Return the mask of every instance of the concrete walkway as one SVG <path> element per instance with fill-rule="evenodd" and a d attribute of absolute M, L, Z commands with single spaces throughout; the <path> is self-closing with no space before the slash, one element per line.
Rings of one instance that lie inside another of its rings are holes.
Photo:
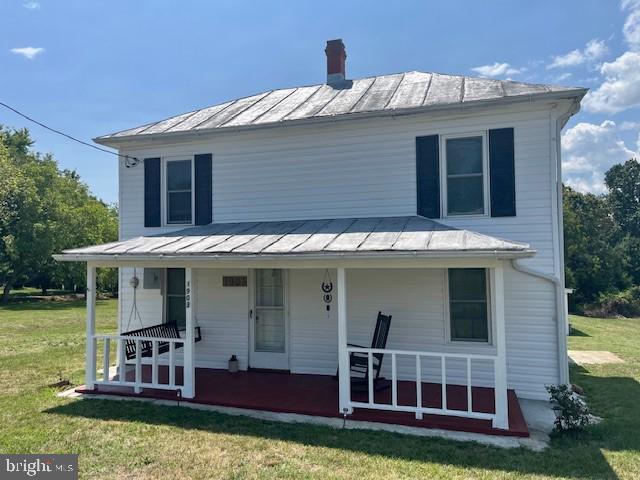
<path fill-rule="evenodd" d="M 613 353 L 608 351 L 593 351 L 573 350 L 569 350 L 568 354 L 570 362 L 578 365 L 599 364 L 615 364 L 624 363 L 624 360 Z"/>

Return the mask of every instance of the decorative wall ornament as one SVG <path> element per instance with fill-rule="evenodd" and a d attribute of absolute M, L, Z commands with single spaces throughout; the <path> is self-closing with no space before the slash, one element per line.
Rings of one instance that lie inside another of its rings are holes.
<path fill-rule="evenodd" d="M 327 316 L 329 316 L 330 309 L 330 305 L 333 299 L 332 295 L 331 293 L 333 289 L 333 285 L 329 270 L 326 269 L 323 281 L 321 287 L 323 294 L 323 300 L 326 305 Z"/>

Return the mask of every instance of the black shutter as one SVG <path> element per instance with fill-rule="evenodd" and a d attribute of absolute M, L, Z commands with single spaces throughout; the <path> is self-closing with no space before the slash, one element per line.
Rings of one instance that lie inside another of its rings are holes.
<path fill-rule="evenodd" d="M 491 217 L 497 217 L 516 216 L 515 176 L 514 153 L 514 129 L 511 128 L 489 130 L 490 183 Z"/>
<path fill-rule="evenodd" d="M 205 225 L 212 222 L 212 154 L 197 154 L 195 158 L 195 225 Z"/>
<path fill-rule="evenodd" d="M 161 165 L 160 158 L 146 158 L 144 161 L 144 215 L 145 227 L 157 227 L 161 226 Z"/>
<path fill-rule="evenodd" d="M 417 188 L 417 214 L 429 218 L 440 218 L 440 184 L 439 151 L 439 139 L 438 135 L 416 137 L 416 166 Z"/>

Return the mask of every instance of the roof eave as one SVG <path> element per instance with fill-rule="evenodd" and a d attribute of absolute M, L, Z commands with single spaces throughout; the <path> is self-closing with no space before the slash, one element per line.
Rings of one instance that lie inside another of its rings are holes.
<path fill-rule="evenodd" d="M 526 258 L 534 256 L 537 250 L 529 249 L 522 250 L 449 250 L 427 251 L 389 251 L 298 253 L 274 254 L 184 254 L 180 255 L 170 254 L 93 254 L 65 253 L 53 255 L 55 260 L 66 262 L 99 262 L 128 263 L 138 261 L 181 260 L 215 263 L 221 262 L 273 260 L 291 261 L 328 260 L 360 260 L 365 259 L 388 260 L 408 258 L 437 259 L 462 258 L 478 258 L 507 259 Z"/>
<path fill-rule="evenodd" d="M 219 127 L 206 129 L 171 132 L 163 132 L 152 134 L 141 134 L 115 137 L 109 136 L 94 137 L 93 142 L 109 147 L 116 148 L 137 142 L 152 142 L 159 139 L 185 139 L 214 134 L 222 134 L 239 131 L 244 131 L 300 125 L 307 125 L 376 117 L 403 116 L 438 111 L 447 111 L 458 112 L 487 107 L 555 100 L 572 99 L 576 102 L 580 102 L 589 89 L 583 88 L 577 88 L 566 90 L 522 95 L 444 105 L 438 105 L 342 114 L 338 115 L 304 118 L 295 120 L 287 120 L 276 122 L 229 127 Z"/>

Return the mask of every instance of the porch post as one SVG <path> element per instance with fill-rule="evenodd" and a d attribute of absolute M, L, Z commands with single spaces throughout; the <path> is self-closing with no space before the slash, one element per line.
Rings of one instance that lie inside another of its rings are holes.
<path fill-rule="evenodd" d="M 193 277 L 191 268 L 185 268 L 185 296 L 186 318 L 185 326 L 186 328 L 183 363 L 183 379 L 184 383 L 182 393 L 182 398 L 194 398 L 195 392 L 194 343 L 194 324 L 193 291 Z"/>
<path fill-rule="evenodd" d="M 87 319 L 86 317 L 86 347 L 85 370 L 85 385 L 87 389 L 93 389 L 95 384 L 96 376 L 96 351 L 95 328 L 96 289 L 96 267 L 88 262 L 87 264 L 86 289 Z"/>
<path fill-rule="evenodd" d="M 339 395 L 339 409 L 341 414 L 350 414 L 354 411 L 350 405 L 350 375 L 349 354 L 347 350 L 347 321 L 346 288 L 346 273 L 344 268 L 337 268 L 337 275 L 338 311 L 338 353 Z"/>
<path fill-rule="evenodd" d="M 504 302 L 504 274 L 502 262 L 492 270 L 492 280 L 494 294 L 495 320 L 496 329 L 495 336 L 496 355 L 494 376 L 495 378 L 495 410 L 496 416 L 493 422 L 493 428 L 505 429 L 509 429 L 508 412 L 507 387 L 506 337 Z"/>

